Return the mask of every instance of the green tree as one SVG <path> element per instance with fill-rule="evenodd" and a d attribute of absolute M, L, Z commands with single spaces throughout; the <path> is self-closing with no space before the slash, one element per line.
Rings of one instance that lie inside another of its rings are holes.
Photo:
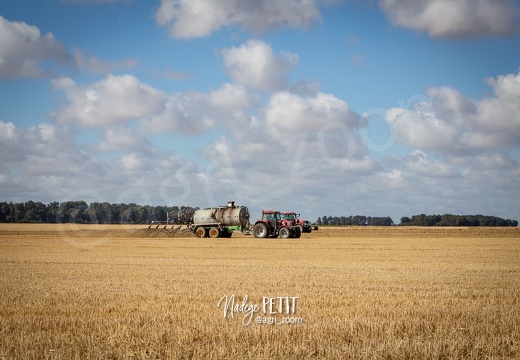
<path fill-rule="evenodd" d="M 6 202 L 2 202 L 1 204 L 0 202 L 0 222 L 11 222 L 12 217 L 11 212 L 12 203 L 10 204 Z"/>
<path fill-rule="evenodd" d="M 47 222 L 50 223 L 56 223 L 59 215 L 60 208 L 60 204 L 57 202 L 52 202 L 47 205 Z"/>
<path fill-rule="evenodd" d="M 35 223 L 43 223 L 47 221 L 47 206 L 40 202 L 29 201 L 24 204 L 25 211 L 24 218 L 24 222 Z"/>

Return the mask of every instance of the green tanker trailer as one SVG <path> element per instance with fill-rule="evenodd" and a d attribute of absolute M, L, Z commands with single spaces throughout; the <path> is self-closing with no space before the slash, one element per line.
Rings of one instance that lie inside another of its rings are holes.
<path fill-rule="evenodd" d="M 233 231 L 240 231 L 246 234 L 250 234 L 250 229 L 249 218 L 250 216 L 248 208 L 244 206 L 235 206 L 233 201 L 229 201 L 227 205 L 215 208 L 208 208 L 195 211 L 193 215 L 193 221 L 190 225 L 190 229 L 200 238 L 208 237 L 213 238 L 227 238 L 231 237 Z"/>

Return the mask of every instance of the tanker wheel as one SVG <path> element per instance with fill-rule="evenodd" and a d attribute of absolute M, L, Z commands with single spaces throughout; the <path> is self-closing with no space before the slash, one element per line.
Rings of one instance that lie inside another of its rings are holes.
<path fill-rule="evenodd" d="M 202 226 L 196 228 L 195 233 L 199 238 L 203 238 L 206 237 L 206 228 Z"/>
<path fill-rule="evenodd" d="M 209 237 L 212 238 L 219 238 L 221 234 L 221 230 L 217 227 L 211 227 L 209 230 Z"/>
<path fill-rule="evenodd" d="M 279 234 L 280 238 L 285 239 L 289 238 L 291 234 L 290 230 L 288 228 L 284 227 L 279 230 Z"/>
<path fill-rule="evenodd" d="M 268 230 L 266 224 L 262 223 L 259 223 L 255 225 L 253 231 L 255 238 L 266 238 L 268 234 Z"/>

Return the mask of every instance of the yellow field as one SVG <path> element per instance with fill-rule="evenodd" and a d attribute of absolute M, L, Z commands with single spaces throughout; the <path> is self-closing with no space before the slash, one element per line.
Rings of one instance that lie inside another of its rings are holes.
<path fill-rule="evenodd" d="M 199 239 L 188 233 L 149 229 L 144 226 L 50 225 L 2 224 L 0 228 L 0 359 L 81 358 L 261 358 L 378 358 L 449 359 L 520 358 L 520 228 L 378 228 L 374 227 L 324 228 L 298 239 L 256 239 L 252 236 L 236 235 L 230 239 Z M 278 301 L 296 297 L 294 313 L 263 314 L 263 297 Z M 222 297 L 234 295 L 237 308 L 233 319 L 228 311 L 225 319 Z M 248 306 L 259 306 L 250 323 L 238 307 L 246 297 Z M 278 324 L 256 323 L 275 318 Z"/>

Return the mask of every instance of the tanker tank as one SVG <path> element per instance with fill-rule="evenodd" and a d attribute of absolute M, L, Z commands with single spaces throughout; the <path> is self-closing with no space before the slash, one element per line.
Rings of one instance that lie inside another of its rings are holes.
<path fill-rule="evenodd" d="M 249 226 L 249 218 L 250 216 L 248 208 L 244 206 L 235 206 L 233 201 L 229 201 L 227 205 L 216 208 L 208 208 L 196 211 L 193 215 L 193 222 L 191 225 L 193 232 L 200 237 L 206 237 L 208 236 L 213 238 L 220 237 L 231 237 L 233 231 L 236 230 L 247 233 Z"/>

